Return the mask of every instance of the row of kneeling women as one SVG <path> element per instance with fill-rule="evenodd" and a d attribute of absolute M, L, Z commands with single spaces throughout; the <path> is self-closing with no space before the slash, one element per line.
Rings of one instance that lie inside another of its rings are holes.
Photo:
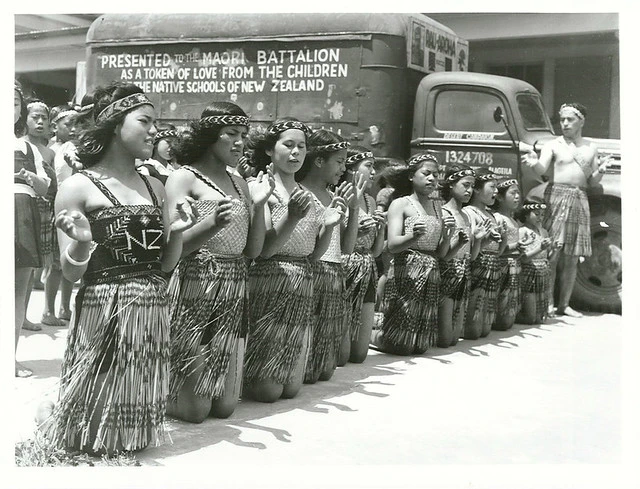
<path fill-rule="evenodd" d="M 365 361 L 369 347 L 395 354 L 421 354 L 431 346 L 448 347 L 461 338 L 476 338 L 512 326 L 520 310 L 521 321 L 542 322 L 547 308 L 547 258 L 552 247 L 539 222 L 543 204 L 521 205 L 517 181 L 498 182 L 494 174 L 461 166 L 449 167 L 440 181 L 437 158 L 424 152 L 384 170 L 388 188 L 380 191 L 378 202 L 371 195 L 375 158 L 367 148 L 353 147 L 339 135 L 323 129 L 314 131 L 298 120 L 285 117 L 249 134 L 249 117 L 232 102 L 213 102 L 178 137 L 175 150 L 180 166 L 163 182 L 136 171 L 135 160 L 150 158 L 157 129 L 154 106 L 135 84 L 114 83 L 94 90 L 94 123 L 80 138 L 76 155 L 84 167 L 61 185 L 55 203 L 63 272 L 70 281 L 82 278 L 63 362 L 59 399 L 46 421 L 47 431 L 59 445 L 96 453 L 136 450 L 162 442 L 165 414 L 192 422 L 231 415 L 240 397 L 265 402 L 294 397 L 304 385 L 330 379 L 337 366 Z M 245 180 L 234 169 L 249 147 L 252 175 Z"/>

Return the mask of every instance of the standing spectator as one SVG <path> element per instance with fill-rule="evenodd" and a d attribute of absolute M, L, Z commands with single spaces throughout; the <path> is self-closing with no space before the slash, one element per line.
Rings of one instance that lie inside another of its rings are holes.
<path fill-rule="evenodd" d="M 42 165 L 42 158 L 39 151 L 27 141 L 21 138 L 25 131 L 26 127 L 27 110 L 20 86 L 16 83 L 14 90 L 14 134 L 15 138 L 14 149 L 14 230 L 15 276 L 15 346 L 16 350 L 26 311 L 26 302 L 30 279 L 35 269 L 42 266 L 42 258 L 40 254 L 40 216 L 36 201 L 38 196 L 45 195 L 51 182 Z M 34 372 L 15 362 L 15 376 L 20 377 L 29 377 Z"/>
<path fill-rule="evenodd" d="M 556 270 L 560 265 L 560 273 L 558 279 L 558 301 L 555 314 L 578 317 L 582 315 L 570 307 L 569 302 L 575 282 L 579 258 L 591 256 L 591 241 L 589 205 L 586 190 L 587 186 L 599 183 L 610 162 L 608 157 L 601 161 L 598 155 L 598 149 L 593 143 L 583 138 L 582 131 L 587 113 L 586 107 L 578 103 L 570 103 L 561 105 L 559 113 L 562 135 L 544 145 L 539 156 L 533 150 L 521 157 L 525 164 L 541 175 L 552 167 L 552 176 L 543 196 L 548 207 L 543 226 L 548 230 L 551 241 L 557 241 L 562 245 L 561 252 L 550 262 L 551 304 L 553 304 L 553 291 L 556 280 Z"/>

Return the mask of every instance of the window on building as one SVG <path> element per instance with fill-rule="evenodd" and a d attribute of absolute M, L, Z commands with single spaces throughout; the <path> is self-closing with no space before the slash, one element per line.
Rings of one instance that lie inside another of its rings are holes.
<path fill-rule="evenodd" d="M 505 76 L 522 80 L 534 86 L 541 94 L 543 90 L 543 63 L 537 63 L 535 64 L 520 64 L 494 65 L 490 66 L 488 72 L 491 74 Z"/>
<path fill-rule="evenodd" d="M 435 127 L 443 131 L 455 131 L 488 132 L 500 133 L 504 131 L 504 126 L 495 122 L 493 115 L 495 108 L 500 106 L 506 116 L 505 107 L 499 98 L 493 94 L 479 91 L 459 90 L 444 90 L 437 95 L 435 106 Z"/>

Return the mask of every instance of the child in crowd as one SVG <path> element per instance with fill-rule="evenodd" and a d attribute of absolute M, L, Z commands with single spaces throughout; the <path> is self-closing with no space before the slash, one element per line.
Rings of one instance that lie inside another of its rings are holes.
<path fill-rule="evenodd" d="M 521 262 L 520 257 L 522 250 L 522 246 L 519 240 L 519 224 L 513 215 L 520 205 L 520 189 L 516 179 L 508 179 L 498 182 L 497 187 L 497 194 L 493 209 L 498 225 L 504 229 L 506 241 L 503 252 L 499 258 L 501 268 L 504 272 L 498 295 L 496 317 L 492 329 L 503 331 L 510 329 L 513 325 L 521 304 Z"/>
<path fill-rule="evenodd" d="M 165 184 L 168 177 L 178 166 L 176 159 L 174 148 L 178 137 L 178 133 L 174 125 L 166 123 L 157 125 L 158 131 L 154 139 L 154 150 L 151 158 L 143 162 L 138 168 L 141 173 L 146 175 L 153 176 Z"/>
<path fill-rule="evenodd" d="M 473 194 L 469 203 L 463 210 L 471 224 L 472 233 L 475 240 L 481 240 L 477 257 L 472 256 L 471 273 L 471 292 L 467 308 L 463 338 L 468 339 L 476 339 L 487 336 L 490 332 L 496 316 L 497 299 L 502 281 L 503 271 L 499 259 L 506 245 L 505 229 L 499 225 L 489 207 L 494 204 L 497 192 L 497 175 L 485 168 L 481 168 L 476 171 Z"/>
<path fill-rule="evenodd" d="M 339 354 L 342 341 L 346 336 L 346 310 L 344 273 L 341 262 L 342 252 L 350 253 L 353 249 L 357 235 L 357 211 L 349 213 L 347 226 L 340 225 L 333 228 L 329 246 L 325 253 L 313 262 L 314 292 L 314 306 L 311 347 L 305 373 L 305 383 L 314 383 L 319 380 L 329 380 L 339 362 Z M 344 207 L 357 205 L 357 198 L 351 183 L 343 182 L 335 194 L 329 190 L 330 186 L 335 187 L 344 173 L 349 143 L 340 136 L 332 132 L 321 129 L 314 132 L 307 140 L 308 146 L 304 164 L 295 177 L 311 192 L 317 207 L 323 212 L 337 202 Z M 360 193 L 364 190 L 362 185 Z"/>
<path fill-rule="evenodd" d="M 549 308 L 550 282 L 549 260 L 561 245 L 557 243 L 551 243 L 547 230 L 542 227 L 542 222 L 547 206 L 544 202 L 525 201 L 522 207 L 515 213 L 515 217 L 522 225 L 519 229 L 520 240 L 523 245 L 521 287 L 521 309 L 516 321 L 525 324 L 540 324 L 546 319 Z"/>
<path fill-rule="evenodd" d="M 420 153 L 413 156 L 405 166 L 396 168 L 388 177 L 394 189 L 394 199 L 389 207 L 388 216 L 388 246 L 393 258 L 383 301 L 384 318 L 379 330 L 373 330 L 371 343 L 382 351 L 401 355 L 420 354 L 436 344 L 438 329 L 438 309 L 440 302 L 440 275 L 438 261 L 449 252 L 451 235 L 456 221 L 450 216 L 443 219 L 440 200 L 433 197 L 437 188 L 439 166 L 435 157 L 429 153 Z"/>
<path fill-rule="evenodd" d="M 385 242 L 385 217 L 383 211 L 376 209 L 375 199 L 365 191 L 358 198 L 358 230 L 356 242 L 353 253 L 342 255 L 342 264 L 344 269 L 347 300 L 349 330 L 349 361 L 353 363 L 362 363 L 366 358 L 374 321 L 377 278 L 377 269 L 375 260 L 382 252 Z M 354 181 L 354 178 L 362 178 L 365 186 L 365 190 L 370 190 L 375 176 L 375 159 L 373 153 L 365 148 L 356 146 L 347 150 L 346 170 L 341 181 Z"/>
<path fill-rule="evenodd" d="M 463 333 L 464 322 L 471 282 L 471 260 L 472 250 L 470 241 L 472 234 L 470 221 L 462 210 L 463 205 L 467 204 L 472 196 L 475 179 L 475 172 L 470 167 L 462 165 L 450 165 L 441 184 L 441 196 L 445 203 L 442 207 L 443 215 L 448 215 L 454 218 L 456 224 L 456 228 L 451 240 L 449 253 L 440 261 L 441 279 L 441 301 L 439 312 L 438 347 L 445 348 L 455 345 Z M 473 239 L 475 257 L 478 253 L 481 240 Z"/>

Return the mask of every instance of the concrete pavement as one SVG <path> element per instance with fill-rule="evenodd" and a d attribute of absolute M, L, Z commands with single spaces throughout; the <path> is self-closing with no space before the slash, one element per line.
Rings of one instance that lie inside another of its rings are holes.
<path fill-rule="evenodd" d="M 136 457 L 145 465 L 158 465 L 175 468 L 214 463 L 218 465 L 328 464 L 341 466 L 366 464 L 619 464 L 622 458 L 620 361 L 622 321 L 619 316 L 593 314 L 580 319 L 560 318 L 536 327 L 517 325 L 508 332 L 492 332 L 487 338 L 461 342 L 451 349 L 433 349 L 422 357 L 398 357 L 372 351 L 364 364 L 339 368 L 330 381 L 304 386 L 297 398 L 267 405 L 243 400 L 229 420 L 209 419 L 198 426 L 170 419 L 168 425 L 172 443 L 145 450 Z M 23 332 L 16 358 L 34 371 L 34 377 L 14 380 L 14 397 L 20 417 L 12 425 L 15 441 L 32 437 L 35 408 L 44 397 L 55 399 L 68 327 L 44 327 L 41 332 Z M 43 303 L 43 292 L 34 291 L 27 316 L 33 321 L 39 319 Z"/>

